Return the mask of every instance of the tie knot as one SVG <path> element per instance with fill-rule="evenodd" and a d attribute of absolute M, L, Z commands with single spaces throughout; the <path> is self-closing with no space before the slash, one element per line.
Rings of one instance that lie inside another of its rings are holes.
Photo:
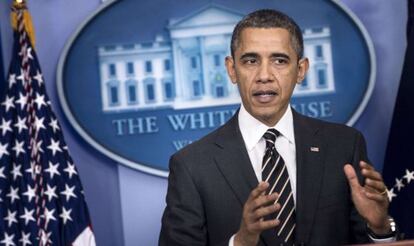
<path fill-rule="evenodd" d="M 266 147 L 269 148 L 273 147 L 275 143 L 276 139 L 280 134 L 276 129 L 271 128 L 266 131 L 266 132 L 263 136 L 266 141 Z"/>

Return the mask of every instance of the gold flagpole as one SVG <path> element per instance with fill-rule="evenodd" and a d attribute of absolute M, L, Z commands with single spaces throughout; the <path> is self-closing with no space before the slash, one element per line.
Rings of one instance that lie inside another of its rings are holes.
<path fill-rule="evenodd" d="M 33 48 L 35 47 L 35 36 L 31 17 L 29 13 L 27 8 L 26 1 L 24 0 L 13 0 L 11 16 L 11 23 L 14 30 L 16 31 L 18 30 L 17 17 L 17 13 L 20 11 L 24 12 L 23 13 L 23 21 L 24 27 L 28 35 L 28 36 Z"/>

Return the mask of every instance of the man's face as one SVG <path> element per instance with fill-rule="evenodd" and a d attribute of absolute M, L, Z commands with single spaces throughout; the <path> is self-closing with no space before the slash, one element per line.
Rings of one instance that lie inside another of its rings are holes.
<path fill-rule="evenodd" d="M 287 108 L 293 91 L 296 84 L 301 82 L 305 76 L 308 66 L 308 60 L 305 58 L 298 61 L 297 55 L 292 45 L 290 34 L 286 29 L 278 28 L 246 28 L 241 33 L 239 43 L 234 53 L 234 57 L 226 57 L 226 67 L 229 75 L 233 83 L 238 85 L 243 105 L 251 115 L 263 123 L 269 126 L 275 125 L 283 115 Z"/>

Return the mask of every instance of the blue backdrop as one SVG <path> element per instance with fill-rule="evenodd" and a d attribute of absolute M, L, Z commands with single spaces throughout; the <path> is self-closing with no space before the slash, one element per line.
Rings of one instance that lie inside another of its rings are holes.
<path fill-rule="evenodd" d="M 167 184 L 166 179 L 149 175 L 118 164 L 98 152 L 82 139 L 68 122 L 61 109 L 57 95 L 56 78 L 57 64 L 62 51 L 68 40 L 81 24 L 101 6 L 101 1 L 97 0 L 86 1 L 82 0 L 55 0 L 51 1 L 41 0 L 29 1 L 29 8 L 32 15 L 37 39 L 37 52 L 44 74 L 49 94 L 55 111 L 62 125 L 67 143 L 80 173 L 85 190 L 85 194 L 88 202 L 98 245 L 156 245 L 159 231 L 161 214 L 165 204 L 164 200 Z M 397 89 L 401 72 L 405 46 L 406 0 L 390 0 L 342 0 L 342 2 L 356 14 L 367 30 L 373 42 L 376 55 L 377 70 L 375 88 L 366 108 L 354 126 L 363 132 L 367 140 L 370 158 L 378 169 L 382 168 L 388 133 Z M 4 63 L 8 64 L 10 59 L 11 43 L 12 36 L 9 23 L 9 7 L 10 1 L 0 1 L 0 24 Z"/>

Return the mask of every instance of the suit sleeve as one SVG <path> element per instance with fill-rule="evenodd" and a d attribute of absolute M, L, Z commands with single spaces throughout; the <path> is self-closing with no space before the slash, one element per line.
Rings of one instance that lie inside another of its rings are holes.
<path fill-rule="evenodd" d="M 354 205 L 351 210 L 350 223 L 351 227 L 350 230 L 352 234 L 355 243 L 364 243 L 371 242 L 368 236 L 368 230 L 367 232 L 366 222 L 361 216 L 356 209 Z M 362 134 L 358 131 L 356 135 L 354 154 L 352 163 L 354 168 L 356 171 L 360 184 L 364 185 L 364 181 L 362 176 L 360 167 L 359 162 L 364 161 L 370 164 L 370 162 L 367 156 L 366 143 L 364 138 Z"/>
<path fill-rule="evenodd" d="M 181 160 L 175 155 L 170 160 L 170 172 L 168 180 L 168 188 L 166 200 L 167 204 L 162 219 L 162 225 L 159 240 L 159 246 L 192 245 L 196 246 L 201 245 L 207 245 L 207 237 L 206 224 L 204 210 L 202 201 L 192 176 L 185 162 Z"/>

